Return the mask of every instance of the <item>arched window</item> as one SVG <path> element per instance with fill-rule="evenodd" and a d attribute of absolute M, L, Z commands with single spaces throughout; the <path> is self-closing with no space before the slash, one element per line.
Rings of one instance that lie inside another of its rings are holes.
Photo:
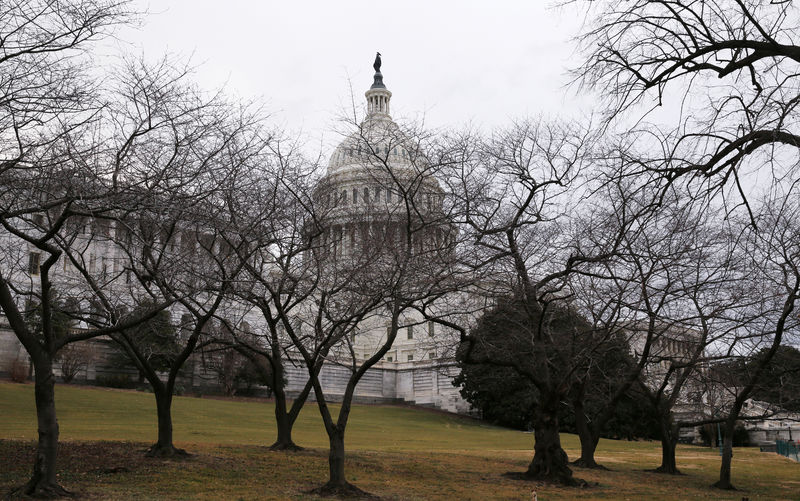
<path fill-rule="evenodd" d="M 358 202 L 358 192 L 357 188 L 353 188 L 352 193 L 352 198 L 353 204 L 357 204 Z"/>
<path fill-rule="evenodd" d="M 364 187 L 364 203 L 367 204 L 369 203 L 369 188 Z"/>

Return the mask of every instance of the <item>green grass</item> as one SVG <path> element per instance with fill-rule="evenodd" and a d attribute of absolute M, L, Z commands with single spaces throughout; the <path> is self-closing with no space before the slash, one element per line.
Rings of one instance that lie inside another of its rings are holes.
<path fill-rule="evenodd" d="M 507 479 L 501 473 L 523 470 L 532 457 L 533 435 L 486 425 L 473 420 L 434 412 L 395 406 L 355 406 L 346 437 L 349 479 L 360 487 L 388 499 L 530 499 L 530 489 L 538 489 L 540 499 L 742 499 L 800 499 L 800 465 L 774 454 L 764 454 L 752 449 L 735 449 L 732 480 L 743 491 L 728 493 L 709 489 L 718 474 L 719 458 L 715 450 L 681 445 L 678 450 L 678 465 L 686 475 L 672 477 L 642 471 L 657 466 L 661 456 L 659 443 L 601 440 L 596 457 L 613 471 L 605 472 L 575 469 L 576 476 L 600 485 L 582 490 L 557 488 Z M 238 401 L 176 397 L 173 412 L 176 444 L 196 454 L 187 461 L 151 460 L 141 457 L 145 447 L 156 438 L 155 401 L 148 393 L 63 386 L 57 386 L 57 406 L 62 440 L 61 467 L 63 484 L 92 499 L 310 499 L 302 493 L 324 482 L 327 472 L 327 440 L 314 402 L 310 402 L 301 414 L 294 429 L 295 442 L 310 449 L 299 454 L 270 452 L 266 448 L 275 438 L 272 403 L 264 401 Z M 32 464 L 36 431 L 32 385 L 0 384 L 0 494 L 24 481 Z M 571 458 L 578 456 L 578 438 L 564 433 L 562 443 Z M 122 466 L 129 471 L 109 475 L 102 470 Z"/>
<path fill-rule="evenodd" d="M 531 448 L 530 435 L 502 428 L 482 424 L 472 419 L 396 406 L 355 406 L 349 419 L 347 446 L 352 450 L 404 451 L 413 450 L 446 450 L 527 449 Z M 150 393 L 59 385 L 56 390 L 56 404 L 62 440 L 79 441 L 93 440 L 156 441 L 155 399 Z M 174 440 L 188 446 L 195 444 L 236 444 L 269 445 L 275 439 L 274 406 L 268 401 L 237 401 L 208 398 L 176 397 L 173 404 Z M 0 407 L 3 411 L 1 438 L 36 439 L 35 411 L 31 385 L 0 384 Z M 294 429 L 295 441 L 309 447 L 327 447 L 328 442 L 315 402 L 310 402 L 302 410 Z M 339 406 L 330 405 L 335 415 Z"/>

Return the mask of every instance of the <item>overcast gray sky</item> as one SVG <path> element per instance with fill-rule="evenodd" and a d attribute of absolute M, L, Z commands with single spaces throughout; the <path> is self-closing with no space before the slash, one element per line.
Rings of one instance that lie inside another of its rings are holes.
<path fill-rule="evenodd" d="M 266 1 L 155 0 L 139 4 L 150 11 L 141 28 L 120 32 L 120 39 L 132 44 L 123 50 L 140 50 L 150 59 L 168 52 L 189 58 L 199 66 L 197 80 L 207 89 L 224 85 L 229 93 L 262 100 L 277 122 L 294 131 L 301 129 L 316 141 L 322 133 L 326 144 L 337 136 L 324 132 L 334 129 L 337 116 L 350 107 L 350 84 L 360 107 L 372 79 L 372 64 L 376 50 L 382 52 L 384 81 L 393 94 L 392 111 L 395 118 L 424 118 L 431 127 L 457 126 L 470 122 L 487 127 L 502 124 L 510 118 L 544 113 L 548 115 L 577 114 L 579 97 L 564 88 L 568 80 L 566 70 L 578 63 L 570 40 L 580 29 L 582 18 L 574 11 L 552 10 L 545 1 L 488 2 Z"/>

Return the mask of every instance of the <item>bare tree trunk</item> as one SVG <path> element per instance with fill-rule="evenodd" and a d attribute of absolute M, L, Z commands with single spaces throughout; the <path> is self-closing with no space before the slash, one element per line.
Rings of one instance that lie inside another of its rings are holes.
<path fill-rule="evenodd" d="M 283 363 L 280 358 L 280 345 L 275 341 L 272 346 L 273 358 L 270 359 L 272 370 L 268 372 L 253 351 L 249 349 L 239 346 L 234 347 L 239 353 L 248 358 L 275 396 L 275 414 L 277 430 L 277 440 L 270 446 L 270 450 L 279 450 L 300 451 L 304 449 L 294 443 L 292 437 L 292 431 L 294 423 L 312 388 L 312 383 L 310 379 L 293 403 L 290 410 L 287 406 L 287 399 L 284 384 L 284 374 Z"/>
<path fill-rule="evenodd" d="M 329 481 L 324 485 L 309 492 L 313 494 L 325 497 L 355 498 L 368 499 L 376 499 L 376 497 L 360 489 L 346 480 L 345 471 L 345 458 L 344 433 L 340 430 L 338 426 L 334 426 L 328 431 L 329 439 Z"/>
<path fill-rule="evenodd" d="M 660 466 L 653 471 L 659 473 L 677 475 L 681 474 L 676 465 L 676 449 L 678 434 L 678 429 L 673 423 L 671 417 L 669 417 L 659 419 L 659 428 L 661 437 L 662 449 L 662 461 Z"/>
<path fill-rule="evenodd" d="M 723 452 L 721 462 L 719 480 L 713 484 L 713 487 L 726 490 L 735 490 L 735 488 L 731 482 L 732 450 L 733 437 L 735 426 L 735 420 L 728 419 L 725 424 L 725 435 L 723 441 Z"/>
<path fill-rule="evenodd" d="M 573 402 L 573 409 L 575 414 L 576 426 L 581 446 L 581 456 L 571 464 L 581 467 L 596 469 L 608 469 L 597 463 L 594 456 L 599 440 L 599 435 L 593 433 L 585 414 L 583 404 L 581 399 L 575 399 Z"/>
<path fill-rule="evenodd" d="M 569 467 L 568 456 L 561 446 L 559 432 L 558 411 L 558 399 L 551 396 L 542 402 L 534 414 L 534 433 L 535 437 L 534 456 L 526 472 L 522 473 L 522 477 L 529 479 L 541 480 L 567 486 L 581 485 L 583 482 L 573 478 L 572 471 Z"/>
<path fill-rule="evenodd" d="M 270 447 L 271 450 L 288 450 L 297 451 L 302 450 L 302 447 L 298 446 L 293 442 L 292 435 L 294 420 L 287 411 L 286 396 L 285 391 L 279 387 L 275 387 L 273 390 L 275 394 L 275 415 L 277 427 L 277 440 Z"/>
<path fill-rule="evenodd" d="M 571 464 L 579 467 L 595 469 L 602 469 L 606 470 L 607 468 L 596 462 L 594 455 L 599 441 L 587 428 L 586 433 L 578 432 L 581 445 L 581 456 Z"/>
<path fill-rule="evenodd" d="M 337 422 L 334 423 L 325 399 L 318 377 L 322 366 L 320 362 L 310 373 L 310 381 L 317 397 L 317 402 L 329 439 L 329 481 L 324 485 L 311 491 L 310 493 L 325 497 L 376 499 L 376 497 L 347 482 L 345 475 L 345 456 L 344 437 L 355 387 L 360 377 L 357 372 L 349 381 L 343 396 Z M 362 366 L 361 375 L 367 370 Z M 386 347 L 391 344 L 392 339 Z"/>
<path fill-rule="evenodd" d="M 343 434 L 338 432 L 333 433 L 329 438 L 330 449 L 329 454 L 329 478 L 328 485 L 332 487 L 344 487 L 350 484 L 346 481 L 344 470 L 345 464 L 345 451 Z"/>
<path fill-rule="evenodd" d="M 24 487 L 24 493 L 32 497 L 41 498 L 55 498 L 73 495 L 58 484 L 56 470 L 59 430 L 56 414 L 54 389 L 55 383 L 55 377 L 52 371 L 52 360 L 44 353 L 42 356 L 31 357 L 35 370 L 35 399 L 37 415 L 38 435 L 38 441 L 36 457 L 32 477 Z"/>
<path fill-rule="evenodd" d="M 567 485 L 572 485 L 576 482 L 572 477 L 572 472 L 568 465 L 568 456 L 561 446 L 557 418 L 553 416 L 545 415 L 535 420 L 535 439 L 534 456 L 525 475 L 531 478 L 544 480 Z"/>
<path fill-rule="evenodd" d="M 184 456 L 188 455 L 186 451 L 175 447 L 173 443 L 173 430 L 171 414 L 172 392 L 164 388 L 158 388 L 153 384 L 154 395 L 156 399 L 157 409 L 158 433 L 158 441 L 152 446 L 148 450 L 146 454 L 149 457 L 163 457 Z"/>

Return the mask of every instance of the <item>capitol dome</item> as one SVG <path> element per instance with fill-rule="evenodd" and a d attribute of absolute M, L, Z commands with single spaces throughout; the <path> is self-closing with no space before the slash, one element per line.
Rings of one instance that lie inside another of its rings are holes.
<path fill-rule="evenodd" d="M 336 255 L 350 254 L 364 243 L 365 225 L 388 232 L 387 238 L 391 238 L 393 224 L 409 223 L 411 218 L 426 219 L 442 211 L 443 192 L 436 178 L 430 174 L 429 163 L 415 141 L 407 136 L 391 118 L 390 105 L 392 94 L 384 84 L 378 55 L 374 67 L 376 71 L 373 84 L 366 92 L 367 114 L 351 134 L 336 147 L 330 158 L 326 174 L 317 185 L 314 196 L 316 205 L 325 216 L 326 224 L 323 239 Z"/>
<path fill-rule="evenodd" d="M 413 169 L 413 166 L 423 160 L 418 154 L 418 147 L 401 130 L 399 126 L 392 120 L 390 113 L 390 102 L 392 94 L 383 83 L 383 77 L 380 71 L 380 61 L 379 56 L 376 60 L 376 71 L 373 84 L 365 94 L 367 102 L 367 115 L 354 132 L 345 139 L 336 147 L 329 160 L 327 175 L 333 176 L 353 169 L 357 170 L 372 167 L 395 170 Z"/>

